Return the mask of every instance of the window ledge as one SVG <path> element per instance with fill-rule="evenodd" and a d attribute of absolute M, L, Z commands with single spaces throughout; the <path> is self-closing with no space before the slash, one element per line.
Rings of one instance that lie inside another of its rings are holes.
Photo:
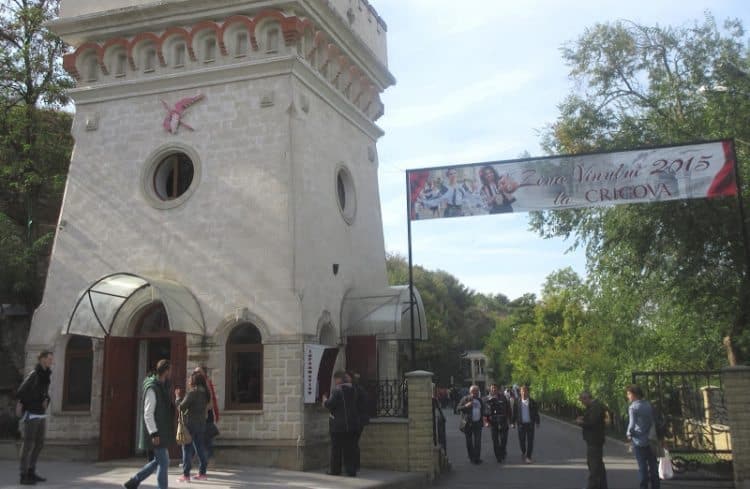
<path fill-rule="evenodd" d="M 92 415 L 92 410 L 55 410 L 51 412 L 53 416 L 85 416 L 87 417 Z"/>
<path fill-rule="evenodd" d="M 261 415 L 265 413 L 262 409 L 240 410 L 242 409 L 235 410 L 226 409 L 220 413 L 223 415 Z"/>

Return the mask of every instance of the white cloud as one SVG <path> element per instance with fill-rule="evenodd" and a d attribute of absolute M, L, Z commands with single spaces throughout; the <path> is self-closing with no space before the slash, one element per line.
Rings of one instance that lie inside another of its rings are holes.
<path fill-rule="evenodd" d="M 382 125 L 386 131 L 397 128 L 410 127 L 414 128 L 446 118 L 459 115 L 468 109 L 490 98 L 514 93 L 520 90 L 536 76 L 531 71 L 520 69 L 513 69 L 502 72 L 468 85 L 448 91 L 445 96 L 420 105 L 408 107 L 398 107 L 389 111 L 382 121 Z"/>

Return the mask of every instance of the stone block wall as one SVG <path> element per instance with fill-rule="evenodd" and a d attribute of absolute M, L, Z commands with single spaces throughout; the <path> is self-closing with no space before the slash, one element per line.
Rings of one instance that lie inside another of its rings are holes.
<path fill-rule="evenodd" d="M 408 418 L 376 418 L 365 428 L 360 442 L 362 467 L 424 473 L 427 479 L 432 480 L 441 472 L 441 459 L 433 443 L 432 416 L 432 376 L 431 372 L 418 371 L 407 373 L 409 408 Z"/>
<path fill-rule="evenodd" d="M 361 461 L 362 467 L 400 471 L 409 471 L 409 420 L 404 418 L 374 418 L 364 430 L 360 441 Z"/>
<path fill-rule="evenodd" d="M 729 417 L 729 423 L 731 430 L 735 489 L 750 489 L 750 412 L 747 408 L 750 403 L 750 367 L 743 366 L 725 368 L 722 373 L 722 378 Z"/>
<path fill-rule="evenodd" d="M 253 411 L 222 411 L 219 426 L 222 435 L 216 440 L 217 458 L 221 463 L 240 463 L 265 466 L 274 466 L 292 469 L 302 469 L 304 465 L 303 460 L 303 424 L 302 401 L 302 345 L 297 343 L 264 344 L 263 358 L 264 368 L 263 391 L 263 406 L 261 410 Z"/>

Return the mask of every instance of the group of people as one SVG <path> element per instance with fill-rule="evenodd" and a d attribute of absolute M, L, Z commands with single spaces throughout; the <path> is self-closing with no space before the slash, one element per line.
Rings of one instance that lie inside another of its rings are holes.
<path fill-rule="evenodd" d="M 200 468 L 194 480 L 206 480 L 208 460 L 213 454 L 213 441 L 218 432 L 219 409 L 214 387 L 204 367 L 196 367 L 190 376 L 189 389 L 186 393 L 182 388 L 175 388 L 173 398 L 170 385 L 170 374 L 171 368 L 169 360 L 163 359 L 158 361 L 155 368 L 143 382 L 143 428 L 145 444 L 139 448 L 146 450 L 149 456 L 149 462 L 123 485 L 126 489 L 136 489 L 144 479 L 156 472 L 158 488 L 164 489 L 168 488 L 169 447 L 175 445 L 175 412 L 181 413 L 185 429 L 190 435 L 191 441 L 182 445 L 182 466 L 183 474 L 177 481 L 186 482 L 191 481 L 192 459 L 197 454 Z M 53 352 L 43 351 L 38 356 L 37 365 L 25 378 L 17 391 L 16 415 L 22 422 L 21 430 L 23 439 L 20 461 L 20 485 L 32 485 L 47 480 L 36 472 L 36 464 L 44 443 L 46 428 L 47 409 L 50 402 L 49 390 L 54 359 Z"/>
<path fill-rule="evenodd" d="M 339 371 L 333 375 L 334 383 L 329 396 L 322 395 L 322 403 L 330 411 L 329 428 L 331 442 L 329 475 L 342 475 L 342 464 L 344 473 L 348 476 L 355 477 L 360 468 L 360 453 L 359 442 L 363 429 L 369 422 L 369 416 L 367 410 L 367 393 L 360 383 L 358 374 L 353 374 L 349 372 Z"/>
<path fill-rule="evenodd" d="M 174 398 L 170 389 L 170 378 L 171 366 L 169 360 L 163 359 L 157 362 L 155 369 L 143 382 L 144 403 L 143 428 L 147 451 L 150 461 L 123 485 L 127 489 L 136 489 L 144 479 L 156 472 L 158 489 L 168 488 L 169 447 L 176 443 L 175 422 L 175 412 L 179 414 L 182 425 L 189 435 L 190 440 L 182 445 L 182 473 L 177 482 L 190 482 L 193 457 L 197 455 L 199 464 L 198 473 L 192 480 L 207 480 L 208 459 L 213 455 L 213 439 L 219 434 L 215 424 L 219 419 L 219 411 L 214 387 L 207 375 L 205 367 L 196 367 L 191 375 L 187 392 L 180 387 L 174 388 Z"/>
<path fill-rule="evenodd" d="M 468 215 L 493 214 L 513 212 L 512 203 L 517 199 L 512 195 L 520 185 L 507 174 L 502 175 L 492 166 L 488 165 L 480 168 L 478 173 L 479 179 L 470 178 L 458 179 L 458 169 L 450 168 L 444 171 L 445 180 L 441 177 L 435 177 L 427 180 L 419 193 L 416 203 L 415 214 L 417 218 L 424 219 L 438 217 L 456 217 Z"/>
<path fill-rule="evenodd" d="M 472 464 L 481 464 L 481 446 L 482 428 L 490 427 L 495 458 L 499 464 L 506 459 L 509 428 L 517 428 L 522 460 L 528 464 L 532 463 L 535 429 L 539 428 L 540 420 L 538 403 L 529 396 L 529 386 L 522 386 L 518 396 L 514 396 L 514 389 L 503 390 L 496 384 L 491 384 L 489 395 L 482 397 L 478 386 L 472 385 L 469 389 L 469 394 L 461 398 L 456 405 L 456 411 L 461 415 L 460 428 L 465 435 L 468 456 Z M 659 415 L 649 402 L 643 399 L 643 391 L 637 384 L 626 387 L 626 395 L 630 404 L 628 412 L 629 420 L 626 435 L 638 464 L 640 489 L 660 489 L 657 457 L 661 456 L 664 427 Z M 588 474 L 586 489 L 608 489 L 606 470 L 603 459 L 603 449 L 608 421 L 607 408 L 592 396 L 590 392 L 584 391 L 578 397 L 584 409 L 582 415 L 577 417 L 576 422 L 582 429 L 582 434 L 586 447 Z"/>
<path fill-rule="evenodd" d="M 637 461 L 639 473 L 639 489 L 660 489 L 660 481 L 657 458 L 662 456 L 664 438 L 666 429 L 662 417 L 646 399 L 640 386 L 633 384 L 626 387 L 626 396 L 629 402 L 628 415 L 629 420 L 626 436 Z M 585 409 L 583 414 L 575 420 L 582 427 L 583 437 L 587 448 L 586 453 L 589 472 L 586 489 L 608 489 L 605 465 L 603 461 L 603 450 L 607 421 L 607 408 L 585 390 L 579 398 Z"/>
<path fill-rule="evenodd" d="M 507 458 L 507 441 L 510 428 L 517 428 L 522 460 L 528 464 L 532 463 L 535 430 L 540 424 L 538 403 L 529 396 L 529 386 L 521 386 L 518 398 L 513 396 L 510 390 L 505 391 L 496 384 L 491 384 L 489 395 L 483 398 L 477 385 L 472 385 L 469 389 L 469 394 L 460 399 L 457 404 L 457 412 L 461 414 L 460 430 L 465 434 L 468 457 L 473 464 L 482 464 L 481 450 L 482 428 L 490 427 L 494 454 L 498 463 L 502 463 Z"/>

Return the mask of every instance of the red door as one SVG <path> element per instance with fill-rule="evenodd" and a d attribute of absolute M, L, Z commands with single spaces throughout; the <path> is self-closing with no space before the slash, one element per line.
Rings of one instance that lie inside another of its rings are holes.
<path fill-rule="evenodd" d="M 377 408 L 378 389 L 377 350 L 376 336 L 352 336 L 347 337 L 346 360 L 347 371 L 360 374 L 360 383 L 365 389 L 368 395 L 368 404 L 367 408 L 368 414 L 372 417 L 376 416 Z"/>
<path fill-rule="evenodd" d="M 359 373 L 362 381 L 367 383 L 376 381 L 378 380 L 377 367 L 377 345 L 375 336 L 352 336 L 347 337 L 346 360 L 346 366 L 348 371 Z"/>
<path fill-rule="evenodd" d="M 137 373 L 138 343 L 136 339 L 130 338 L 118 338 L 109 336 L 105 338 L 104 349 L 104 362 L 102 392 L 102 404 L 99 457 L 101 461 L 132 457 L 134 446 L 135 418 L 134 414 L 137 400 Z"/>
<path fill-rule="evenodd" d="M 187 356 L 186 335 L 183 333 L 172 333 L 170 336 L 170 358 L 171 370 L 170 368 L 171 383 L 173 387 L 181 387 L 186 392 L 188 387 L 186 378 L 187 368 Z M 169 450 L 171 459 L 181 459 L 181 447 L 175 444 Z M 175 433 L 176 429 L 177 416 L 175 410 Z"/>

